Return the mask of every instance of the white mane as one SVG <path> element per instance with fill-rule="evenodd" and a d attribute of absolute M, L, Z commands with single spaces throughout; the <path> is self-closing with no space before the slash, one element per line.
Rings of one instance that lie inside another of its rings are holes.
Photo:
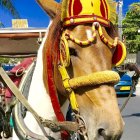
<path fill-rule="evenodd" d="M 47 37 L 48 33 L 48 31 L 47 31 L 45 36 L 39 49 L 38 52 L 36 66 L 34 71 L 30 88 L 29 92 L 28 101 L 29 103 L 32 107 L 41 117 L 51 120 L 56 120 L 56 118 L 51 102 L 49 95 L 46 92 L 46 90 L 43 81 L 43 70 L 42 53 L 45 41 Z M 43 135 L 43 134 L 38 124 L 30 112 L 27 112 L 25 119 L 24 119 L 27 126 L 31 131 L 37 134 Z M 56 140 L 61 139 L 60 137 L 60 133 L 54 133 L 50 130 L 46 128 L 46 131 L 48 135 L 53 136 Z M 18 139 L 19 138 L 15 137 L 15 133 L 14 132 L 13 139 L 14 140 Z"/>

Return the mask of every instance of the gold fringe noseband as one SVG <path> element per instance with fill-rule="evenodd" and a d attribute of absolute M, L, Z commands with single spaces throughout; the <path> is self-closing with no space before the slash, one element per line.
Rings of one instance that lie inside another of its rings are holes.
<path fill-rule="evenodd" d="M 103 84 L 116 84 L 120 79 L 119 74 L 117 72 L 111 71 L 107 70 L 109 71 L 101 71 L 92 73 L 88 75 L 74 78 L 70 79 L 70 78 L 65 67 L 63 66 L 65 65 L 59 65 L 58 68 L 62 77 L 63 84 L 66 90 L 70 95 L 70 102 L 73 110 L 79 111 L 78 110 L 78 105 L 76 100 L 74 91 L 72 90 L 74 89 L 85 86 L 93 86 Z"/>
<path fill-rule="evenodd" d="M 116 84 L 120 79 L 120 77 L 118 73 L 110 70 L 96 72 L 89 74 L 85 76 L 82 76 L 70 79 L 70 77 L 68 75 L 66 70 L 63 66 L 59 65 L 59 70 L 62 76 L 63 84 L 66 89 L 70 91 L 70 88 L 74 89 L 85 86 L 94 86 L 102 84 Z"/>

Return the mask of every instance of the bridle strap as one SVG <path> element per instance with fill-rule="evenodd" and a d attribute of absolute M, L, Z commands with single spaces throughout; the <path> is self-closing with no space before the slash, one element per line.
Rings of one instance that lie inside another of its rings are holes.
<path fill-rule="evenodd" d="M 77 44 L 81 46 L 85 46 L 90 44 L 94 42 L 96 38 L 96 31 L 95 33 L 96 30 L 94 24 L 92 27 L 92 36 L 86 40 L 84 41 L 78 39 L 73 37 L 70 33 L 66 32 L 65 35 L 65 37 L 68 39 L 66 40 L 70 40 Z"/>
<path fill-rule="evenodd" d="M 21 93 L 17 87 L 11 80 L 4 70 L 2 69 L 4 68 L 0 67 L 0 75 L 3 79 L 4 81 L 10 89 L 12 92 L 21 103 L 25 106 L 27 110 L 31 112 L 34 117 L 39 125 L 39 126 L 41 129 L 43 133 L 46 137 L 49 137 L 44 128 L 41 122 L 41 118 L 42 119 L 37 113 L 30 105 L 26 99 Z"/>
<path fill-rule="evenodd" d="M 58 68 L 62 78 L 63 84 L 65 88 L 69 95 L 70 102 L 72 109 L 73 110 L 78 112 L 79 111 L 78 104 L 76 100 L 75 94 L 71 87 L 69 86 L 69 82 L 70 78 L 64 65 L 62 66 L 63 65 L 58 65 Z"/>
<path fill-rule="evenodd" d="M 84 47 L 85 46 L 89 45 L 95 41 L 96 41 L 97 37 L 96 30 L 98 31 L 101 41 L 110 48 L 115 48 L 118 44 L 118 37 L 115 37 L 114 41 L 113 39 L 109 39 L 109 41 L 105 36 L 103 32 L 103 28 L 101 27 L 100 23 L 96 22 L 94 22 L 92 26 L 92 34 L 91 38 L 89 38 L 86 40 L 80 40 L 78 39 L 73 37 L 73 35 L 69 32 L 67 30 L 62 33 L 62 36 L 60 42 L 60 60 L 62 64 L 66 67 L 68 67 L 70 63 L 70 55 L 69 51 L 68 40 L 70 40 L 75 43 L 79 45 Z"/>
<path fill-rule="evenodd" d="M 97 22 L 92 23 L 95 25 L 93 26 L 96 26 L 98 30 L 100 38 L 101 38 L 102 42 L 104 42 L 104 45 L 105 43 L 108 47 L 113 48 L 117 46 L 118 42 L 118 37 L 115 37 L 114 42 L 108 41 L 108 39 L 104 36 L 103 31 L 101 25 Z"/>
<path fill-rule="evenodd" d="M 92 37 L 84 41 L 78 39 L 73 37 L 70 33 L 70 32 L 67 31 L 63 33 L 61 40 L 63 40 L 65 36 L 66 40 L 70 40 L 77 44 L 81 46 L 85 46 L 90 44 L 94 42 L 96 38 L 96 33 L 95 31 L 97 30 L 101 39 L 105 44 L 111 48 L 116 47 L 118 42 L 118 37 L 115 37 L 114 42 L 112 41 L 108 41 L 108 39 L 104 36 L 102 28 L 99 22 L 93 22 L 92 29 L 92 33 L 93 31 Z"/>

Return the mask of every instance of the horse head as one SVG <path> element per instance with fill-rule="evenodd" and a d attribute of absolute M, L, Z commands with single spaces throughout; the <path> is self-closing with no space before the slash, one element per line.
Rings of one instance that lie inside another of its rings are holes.
<path fill-rule="evenodd" d="M 52 62 L 52 67 L 54 70 L 53 77 L 54 75 L 54 82 L 58 93 L 60 93 L 59 96 L 67 97 L 70 101 L 71 106 L 74 113 L 74 117 L 82 126 L 80 130 L 81 138 L 82 139 L 86 138 L 90 140 L 102 139 L 103 138 L 106 140 L 119 140 L 123 132 L 124 124 L 120 112 L 114 88 L 114 84 L 119 81 L 119 75 L 115 72 L 112 71 L 113 65 L 118 65 L 124 60 L 126 52 L 125 48 L 122 42 L 118 41 L 117 35 L 111 22 L 115 21 L 114 20 L 114 16 L 111 16 L 116 12 L 113 9 L 115 6 L 113 1 L 105 1 L 89 0 L 88 2 L 72 0 L 67 0 L 62 3 L 61 10 L 59 8 L 57 9 L 54 8 L 57 12 L 53 18 L 53 21 L 49 31 L 48 36 L 46 43 L 46 47 L 45 52 L 51 47 L 50 51 Z M 50 62 L 50 59 L 46 60 Z"/>

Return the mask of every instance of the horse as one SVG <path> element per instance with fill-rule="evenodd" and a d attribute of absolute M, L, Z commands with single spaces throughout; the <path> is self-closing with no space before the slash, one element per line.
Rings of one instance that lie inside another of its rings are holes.
<path fill-rule="evenodd" d="M 119 109 L 115 91 L 113 85 L 119 81 L 119 75 L 112 70 L 113 65 L 119 65 L 125 59 L 125 48 L 123 43 L 118 40 L 115 28 L 111 22 L 115 18 L 110 17 L 109 20 L 101 17 L 109 14 L 105 12 L 110 9 L 110 16 L 114 12 L 111 7 L 115 7 L 113 2 L 92 0 L 85 3 L 85 1 L 75 1 L 77 0 L 69 1 L 63 1 L 62 4 L 52 1 L 37 0 L 39 4 L 43 7 L 52 20 L 45 37 L 38 51 L 37 59 L 33 67 L 35 66 L 34 73 L 30 68 L 29 73 L 33 73 L 30 86 L 29 90 L 28 101 L 32 108 L 43 118 L 55 121 L 63 121 L 66 117 L 69 107 L 72 114 L 72 121 L 77 121 L 80 127 L 76 134 L 79 134 L 80 138 L 75 135 L 73 139 L 71 134 L 64 138 L 61 132 L 54 132 L 48 128 L 44 128 L 49 137 L 45 136 L 44 131 L 42 131 L 31 113 L 27 111 L 25 116 L 22 121 L 19 118 L 23 115 L 18 114 L 19 108 L 17 104 L 13 116 L 15 131 L 13 134 L 13 140 L 20 139 L 55 139 L 57 140 L 62 139 L 101 140 L 101 139 L 108 140 L 119 140 L 123 134 L 124 123 Z M 89 10 L 85 10 L 93 13 L 89 15 L 80 15 L 80 9 L 84 11 L 84 7 Z M 72 12 L 74 15 L 69 16 L 65 13 Z M 24 82 L 27 87 L 29 79 Z M 95 8 L 90 10 L 91 6 Z M 55 98 L 51 97 L 56 94 Z M 106 7 L 110 4 L 110 7 Z"/>

